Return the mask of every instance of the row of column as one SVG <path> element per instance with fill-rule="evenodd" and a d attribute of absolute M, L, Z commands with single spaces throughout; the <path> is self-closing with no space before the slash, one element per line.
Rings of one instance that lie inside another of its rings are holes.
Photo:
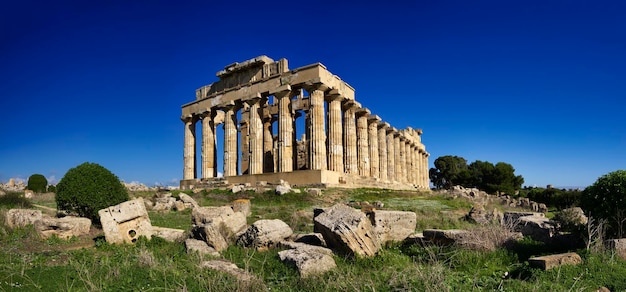
<path fill-rule="evenodd" d="M 308 166 L 314 170 L 328 170 L 368 177 L 373 177 L 385 181 L 395 181 L 415 185 L 421 188 L 428 188 L 428 155 L 420 141 L 421 131 L 412 129 L 400 130 L 395 129 L 355 101 L 343 99 L 336 90 L 330 90 L 321 83 L 307 88 L 309 95 L 309 106 L 307 114 Z M 263 108 L 265 99 L 260 96 L 245 101 L 249 107 L 249 122 L 246 130 L 249 135 L 242 135 L 248 139 L 242 142 L 248 149 L 244 152 L 249 153 L 248 174 L 260 174 L 268 171 L 264 166 L 264 160 L 271 159 L 276 162 L 275 171 L 280 172 L 290 172 L 294 170 L 295 160 L 295 119 L 291 105 L 293 94 L 289 85 L 284 85 L 271 92 L 278 104 L 278 131 L 276 147 L 277 159 L 263 155 L 272 151 L 274 143 L 271 128 L 271 121 L 267 122 L 263 120 Z M 224 176 L 236 176 L 238 161 L 237 105 L 233 104 L 211 109 L 201 115 L 185 118 L 184 180 L 196 178 L 195 151 L 195 121 L 202 119 L 202 178 L 211 178 L 217 176 L 216 161 L 215 136 L 216 126 L 222 121 L 216 121 L 218 110 L 223 112 L 224 134 Z M 325 114 L 324 104 L 328 104 L 328 110 Z"/>

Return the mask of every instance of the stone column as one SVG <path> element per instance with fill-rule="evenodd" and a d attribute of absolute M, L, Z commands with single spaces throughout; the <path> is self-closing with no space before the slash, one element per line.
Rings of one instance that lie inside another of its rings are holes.
<path fill-rule="evenodd" d="M 405 166 L 406 164 L 405 171 L 405 179 L 407 183 L 412 184 L 413 184 L 413 180 L 412 177 L 414 174 L 414 172 L 412 168 L 412 158 L 410 144 L 410 140 L 407 138 L 404 145 L 405 151 Z"/>
<path fill-rule="evenodd" d="M 388 180 L 391 181 L 396 181 L 397 179 L 395 171 L 395 164 L 396 158 L 395 149 L 396 149 L 395 145 L 394 136 L 396 132 L 396 128 L 388 128 L 387 131 L 387 160 Z"/>
<path fill-rule="evenodd" d="M 368 109 L 362 108 L 356 111 L 357 125 L 357 148 L 358 172 L 360 176 L 371 176 L 370 163 L 368 124 L 367 119 L 371 113 Z"/>
<path fill-rule="evenodd" d="M 370 172 L 371 176 L 376 178 L 380 178 L 379 165 L 378 126 L 380 119 L 377 115 L 371 115 L 368 119 L 368 138 L 369 146 L 370 168 Z"/>
<path fill-rule="evenodd" d="M 263 123 L 263 173 L 274 173 L 274 162 L 273 153 L 274 143 L 272 125 L 272 121 L 271 116 L 266 116 L 264 112 Z"/>
<path fill-rule="evenodd" d="M 249 132 L 250 157 L 249 172 L 251 174 L 259 174 L 263 173 L 263 126 L 260 106 L 261 100 L 260 96 L 245 101 L 250 105 L 249 116 L 250 127 Z"/>
<path fill-rule="evenodd" d="M 324 108 L 324 92 L 327 88 L 321 84 L 308 89 L 310 102 L 309 117 L 309 129 L 310 133 L 309 150 L 309 167 L 313 170 L 327 170 L 326 143 Z"/>
<path fill-rule="evenodd" d="M 240 141 L 241 161 L 240 170 L 242 175 L 245 174 L 249 174 L 250 154 L 250 150 L 249 146 L 250 142 L 249 135 L 249 107 L 247 103 L 243 103 L 243 107 L 241 111 L 241 120 L 239 121 L 240 127 Z"/>
<path fill-rule="evenodd" d="M 403 182 L 407 182 L 406 177 L 406 149 L 405 147 L 406 139 L 402 133 L 399 133 L 398 138 L 398 147 L 397 152 L 399 148 L 399 154 L 398 156 L 400 160 L 397 163 L 398 166 L 396 171 L 397 171 L 399 177 L 399 181 Z"/>
<path fill-rule="evenodd" d="M 236 126 L 237 122 L 236 107 L 233 105 L 224 108 L 225 117 L 224 118 L 224 176 L 236 176 L 238 173 L 237 167 L 238 163 L 237 138 L 237 130 Z"/>
<path fill-rule="evenodd" d="M 356 110 L 360 105 L 352 100 L 348 100 L 344 105 L 344 130 L 343 137 L 344 135 L 345 159 L 345 172 L 352 174 L 358 174 L 357 157 L 356 125 L 356 121 L 355 114 Z"/>
<path fill-rule="evenodd" d="M 330 94 L 327 98 L 329 106 L 328 109 L 328 154 L 329 158 L 328 169 L 334 171 L 344 173 L 342 135 L 342 120 L 341 103 L 344 98 L 332 90 Z"/>
<path fill-rule="evenodd" d="M 377 126 L 378 130 L 378 136 L 379 158 L 379 171 L 381 180 L 388 180 L 388 158 L 387 135 L 387 129 L 389 128 L 389 124 L 384 122 L 379 122 Z"/>
<path fill-rule="evenodd" d="M 291 107 L 291 89 L 289 85 L 281 86 L 280 91 L 274 93 L 274 95 L 278 101 L 278 172 L 289 172 L 293 171 L 294 161 L 294 126 L 294 119 Z"/>
<path fill-rule="evenodd" d="M 428 167 L 428 161 L 429 153 L 425 152 L 424 159 L 423 158 L 424 162 L 423 169 L 425 174 L 424 176 L 424 180 L 423 184 L 425 189 L 427 189 L 429 188 L 429 184 Z"/>
<path fill-rule="evenodd" d="M 403 181 L 402 180 L 402 160 L 400 148 L 401 143 L 400 140 L 400 134 L 397 130 L 394 134 L 394 142 L 395 159 L 394 163 L 395 169 L 395 180 L 399 182 Z"/>
<path fill-rule="evenodd" d="M 418 154 L 416 146 L 413 142 L 411 145 L 412 163 L 412 172 L 414 173 L 412 179 L 413 179 L 413 183 L 419 187 L 421 186 L 421 184 L 419 178 L 419 167 L 420 169 L 418 162 Z"/>
<path fill-rule="evenodd" d="M 195 148 L 196 144 L 195 129 L 196 116 L 187 116 L 180 119 L 185 123 L 184 142 L 184 157 L 183 161 L 184 167 L 183 176 L 183 180 L 190 180 L 196 178 L 196 165 Z"/>
<path fill-rule="evenodd" d="M 215 163 L 216 157 L 215 146 L 215 123 L 214 119 L 216 114 L 215 110 L 210 109 L 210 110 L 202 114 L 202 134 L 203 138 L 202 143 L 202 178 L 211 178 L 216 177 L 216 170 Z"/>

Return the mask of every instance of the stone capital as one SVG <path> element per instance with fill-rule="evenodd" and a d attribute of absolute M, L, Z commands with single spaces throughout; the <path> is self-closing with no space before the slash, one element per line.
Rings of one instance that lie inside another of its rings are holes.
<path fill-rule="evenodd" d="M 305 83 L 304 87 L 309 93 L 309 94 L 313 91 L 324 91 L 324 92 L 330 88 L 319 80 L 317 80 L 318 79 L 317 77 L 316 80 L 312 80 L 312 81 Z"/>
<path fill-rule="evenodd" d="M 356 117 L 361 116 L 368 116 L 372 113 L 371 112 L 369 109 L 365 108 L 360 108 L 358 109 L 357 109 L 355 114 L 358 116 Z"/>
<path fill-rule="evenodd" d="M 251 106 L 260 102 L 262 98 L 261 94 L 259 93 L 257 93 L 249 97 L 245 100 L 245 104 L 246 103 Z"/>
<path fill-rule="evenodd" d="M 388 130 L 390 128 L 390 124 L 386 122 L 380 121 L 378 125 L 379 130 L 380 129 L 383 129 Z"/>
<path fill-rule="evenodd" d="M 347 100 L 343 103 L 342 108 L 343 111 L 348 110 L 354 108 L 360 108 L 361 106 L 361 104 L 353 100 Z"/>
<path fill-rule="evenodd" d="M 378 123 L 382 120 L 381 119 L 379 116 L 375 115 L 370 115 L 368 118 L 368 123 Z"/>
<path fill-rule="evenodd" d="M 275 88 L 268 93 L 271 95 L 273 95 L 278 98 L 283 97 L 291 93 L 292 91 L 291 86 L 288 84 L 280 86 L 276 88 Z"/>
<path fill-rule="evenodd" d="M 196 119 L 197 119 L 195 115 L 182 115 L 184 116 L 180 116 L 182 117 L 180 118 L 182 122 L 186 123 L 188 122 L 192 122 L 192 123 L 196 121 Z"/>

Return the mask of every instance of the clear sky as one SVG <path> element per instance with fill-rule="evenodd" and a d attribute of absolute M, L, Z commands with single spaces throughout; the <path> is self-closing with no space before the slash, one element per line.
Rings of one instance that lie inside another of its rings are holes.
<path fill-rule="evenodd" d="M 102 164 L 126 182 L 136 181 L 148 184 L 177 185 L 182 176 L 183 124 L 180 120 L 181 105 L 195 99 L 195 89 L 218 80 L 214 74 L 228 64 L 264 55 L 274 59 L 287 58 L 291 69 L 319 61 L 356 89 L 356 100 L 397 128 L 423 128 L 422 140 L 431 154 L 430 164 L 441 155 L 458 155 L 467 159 L 510 163 L 525 180 L 525 185 L 587 186 L 605 173 L 626 167 L 626 1 L 430 1 L 287 1 L 283 2 L 261 1 L 19 1 L 3 1 L 0 19 L 0 182 L 40 173 L 57 182 L 68 169 L 86 161 Z"/>

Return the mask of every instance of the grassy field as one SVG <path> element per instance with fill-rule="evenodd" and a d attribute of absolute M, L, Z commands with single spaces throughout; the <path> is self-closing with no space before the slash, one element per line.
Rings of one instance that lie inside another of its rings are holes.
<path fill-rule="evenodd" d="M 4 214 L 8 208 L 20 206 L 19 199 L 0 200 L 0 291 L 269 291 L 545 291 L 592 291 L 603 286 L 615 291 L 626 291 L 626 262 L 607 252 L 578 251 L 584 259 L 583 264 L 542 271 L 529 267 L 525 260 L 530 256 L 564 251 L 525 238 L 508 249 L 501 248 L 494 251 L 474 251 L 452 247 L 423 247 L 407 244 L 393 244 L 385 247 L 378 256 L 370 258 L 349 258 L 334 256 L 338 268 L 323 275 L 301 280 L 296 270 L 280 262 L 276 250 L 261 252 L 232 245 L 221 256 L 257 276 L 258 281 L 243 283 L 226 274 L 199 268 L 200 261 L 211 258 L 187 254 L 183 244 L 167 242 L 161 239 L 140 240 L 134 245 L 110 245 L 103 240 L 101 231 L 96 229 L 88 236 L 66 240 L 55 238 L 41 240 L 32 227 L 11 229 L 4 225 Z M 304 193 L 278 196 L 270 192 L 260 194 L 249 192 L 234 194 L 223 191 L 203 192 L 191 195 L 203 206 L 220 206 L 242 197 L 252 201 L 252 214 L 249 218 L 250 223 L 260 219 L 281 219 L 291 226 L 295 232 L 312 232 L 312 208 L 329 206 L 335 203 L 355 201 L 383 202 L 386 209 L 415 211 L 418 215 L 418 231 L 427 228 L 476 228 L 460 218 L 472 207 L 467 201 L 422 193 L 369 189 L 343 190 L 334 189 L 317 198 Z M 149 212 L 153 225 L 185 229 L 191 228 L 191 211 L 161 213 Z M 44 195 L 21 203 L 54 208 L 54 196 Z M 137 193 L 131 195 L 147 197 L 153 193 Z"/>

